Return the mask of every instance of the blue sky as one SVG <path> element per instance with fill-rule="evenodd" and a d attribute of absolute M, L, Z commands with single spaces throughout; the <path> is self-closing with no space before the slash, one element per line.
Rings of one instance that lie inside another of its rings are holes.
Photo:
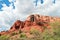
<path fill-rule="evenodd" d="M 44 0 L 44 3 L 42 5 L 39 0 L 36 7 L 35 5 L 37 4 L 33 2 L 37 0 L 15 0 L 11 1 L 13 0 L 8 0 L 9 2 L 9 7 L 5 4 L 4 3 L 2 4 L 3 6 L 2 10 L 4 11 L 0 11 L 0 31 L 4 30 L 8 30 L 13 24 L 16 20 L 22 20 L 22 21 L 26 19 L 27 17 L 28 16 L 32 14 L 36 14 L 45 15 L 51 16 L 60 17 L 60 0 L 56 0 L 55 4 L 52 2 L 55 0 Z M 6 1 L 7 0 L 5 0 L 5 1 Z M 0 3 L 0 5 L 1 5 L 1 4 Z M 12 7 L 12 5 L 13 5 L 13 6 Z M 14 7 L 14 8 L 13 9 L 13 7 Z"/>
<path fill-rule="evenodd" d="M 34 2 L 36 7 L 38 3 L 40 1 L 41 4 L 45 3 L 44 2 L 44 0 L 35 0 Z M 51 2 L 55 4 L 56 0 L 54 0 Z"/>
<path fill-rule="evenodd" d="M 13 1 L 15 0 L 12 0 L 12 2 L 9 2 L 9 0 L 0 0 L 0 11 L 2 11 L 3 5 L 1 4 L 7 4 L 5 5 L 9 7 L 10 5 L 11 3 L 13 7 L 14 10 L 15 8 Z"/>

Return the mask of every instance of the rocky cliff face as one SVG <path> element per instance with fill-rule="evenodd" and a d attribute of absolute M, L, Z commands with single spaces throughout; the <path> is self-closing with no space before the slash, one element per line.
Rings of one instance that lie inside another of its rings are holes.
<path fill-rule="evenodd" d="M 28 18 L 24 21 L 17 20 L 10 29 L 11 30 L 1 32 L 0 35 L 7 34 L 8 34 L 15 31 L 17 32 L 19 30 L 25 32 L 29 32 L 31 28 L 34 28 L 40 31 L 41 32 L 45 31 L 44 30 L 44 26 L 45 27 L 50 30 L 51 28 L 52 27 L 48 24 L 51 22 L 58 21 L 60 21 L 60 18 L 53 17 L 47 16 L 43 16 L 36 14 L 32 15 L 28 16 L 30 17 L 26 17 Z"/>

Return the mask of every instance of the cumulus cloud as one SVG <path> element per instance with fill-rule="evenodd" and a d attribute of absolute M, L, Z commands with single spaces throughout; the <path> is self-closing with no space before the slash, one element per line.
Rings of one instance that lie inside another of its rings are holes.
<path fill-rule="evenodd" d="M 40 1 L 36 7 L 34 1 L 36 0 L 16 0 L 16 2 L 14 3 L 15 7 L 15 9 L 11 9 L 13 8 L 11 3 L 10 7 L 8 7 L 4 4 L 2 5 L 4 5 L 2 9 L 5 11 L 0 11 L 0 28 L 1 32 L 3 30 L 8 30 L 16 20 L 23 20 L 21 21 L 25 20 L 28 15 L 33 14 L 37 14 L 35 13 L 42 15 L 56 16 L 60 16 L 59 12 L 60 14 L 60 0 L 56 0 L 56 3 L 54 4 L 53 5 L 52 0 L 44 0 L 44 3 L 42 4 L 41 5 Z M 11 2 L 13 0 L 8 0 Z M 15 1 L 15 0 L 14 0 L 14 1 Z"/>

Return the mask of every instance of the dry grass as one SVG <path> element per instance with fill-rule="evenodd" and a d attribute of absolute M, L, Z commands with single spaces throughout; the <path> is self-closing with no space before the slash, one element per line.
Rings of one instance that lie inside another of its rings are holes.
<path fill-rule="evenodd" d="M 2 36 L 0 36 L 0 40 L 60 40 L 60 22 L 57 21 L 53 23 L 50 23 L 50 25 L 52 29 L 51 29 L 51 31 L 48 30 L 48 29 L 45 29 L 44 32 L 42 33 L 35 29 L 33 28 L 30 30 L 30 35 L 32 35 L 31 37 L 28 37 L 26 36 L 26 33 L 22 32 L 20 33 L 20 32 L 18 34 L 17 33 L 12 33 L 12 36 L 9 36 L 9 35 L 2 35 Z M 29 36 L 29 35 L 28 35 Z M 33 36 L 33 37 L 32 37 Z"/>

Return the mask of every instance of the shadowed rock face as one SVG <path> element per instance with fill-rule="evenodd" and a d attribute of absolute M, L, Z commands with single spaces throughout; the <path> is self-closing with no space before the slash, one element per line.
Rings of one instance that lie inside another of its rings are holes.
<path fill-rule="evenodd" d="M 43 16 L 36 14 L 34 15 L 30 15 L 24 22 L 19 20 L 16 21 L 10 29 L 9 31 L 5 32 L 5 31 L 0 33 L 0 35 L 3 34 L 1 35 L 6 34 L 8 34 L 17 30 L 25 31 L 26 30 L 29 32 L 31 28 L 34 28 L 41 31 L 42 30 L 44 30 L 43 27 L 51 28 L 49 24 L 50 22 L 54 22 L 55 20 L 59 20 L 60 22 L 60 18 L 51 17 L 47 16 Z"/>
<path fill-rule="evenodd" d="M 42 22 L 37 22 L 37 25 L 42 26 L 44 26 L 44 23 Z"/>
<path fill-rule="evenodd" d="M 12 28 L 19 29 L 20 27 L 21 21 L 19 20 L 18 19 L 10 29 L 14 29 Z"/>
<path fill-rule="evenodd" d="M 19 20 L 18 19 L 10 29 L 18 30 L 24 27 L 24 23 L 21 21 Z"/>
<path fill-rule="evenodd" d="M 18 20 L 17 20 L 14 25 L 15 25 L 15 29 L 19 29 L 20 27 L 21 22 Z"/>
<path fill-rule="evenodd" d="M 31 15 L 30 21 L 33 22 L 35 21 L 35 19 L 34 15 Z"/>

